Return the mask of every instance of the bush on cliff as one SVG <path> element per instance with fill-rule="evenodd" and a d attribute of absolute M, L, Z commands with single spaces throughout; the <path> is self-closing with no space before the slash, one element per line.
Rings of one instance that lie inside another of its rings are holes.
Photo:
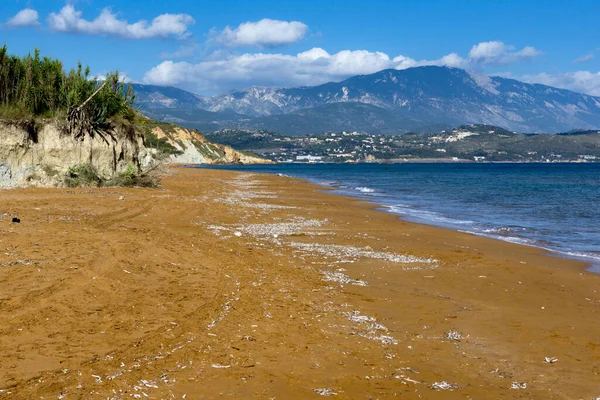
<path fill-rule="evenodd" d="M 85 102 L 96 90 L 100 88 L 103 82 L 91 77 L 89 67 L 83 68 L 80 62 L 76 69 L 71 69 L 68 73 L 64 70 L 61 62 L 47 57 L 41 57 L 38 48 L 33 53 L 23 57 L 8 54 L 7 46 L 3 45 L 0 49 L 0 118 L 12 119 L 17 118 L 48 117 L 65 116 L 68 110 Z M 109 120 L 114 117 L 120 117 L 132 121 L 136 113 L 132 106 L 135 98 L 130 85 L 126 85 L 120 77 L 118 71 L 107 75 L 104 85 L 98 94 L 91 99 L 88 105 L 90 114 L 103 121 Z"/>

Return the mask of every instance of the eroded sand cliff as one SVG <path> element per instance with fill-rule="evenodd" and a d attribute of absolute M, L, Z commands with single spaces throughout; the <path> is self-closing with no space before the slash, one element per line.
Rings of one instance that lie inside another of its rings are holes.
<path fill-rule="evenodd" d="M 167 124 L 148 122 L 151 126 L 119 127 L 114 130 L 114 139 L 105 140 L 98 136 L 87 136 L 82 140 L 75 139 L 56 121 L 36 122 L 28 122 L 0 121 L 0 187 L 35 186 L 55 186 L 61 184 L 65 175 L 71 167 L 83 164 L 92 164 L 101 175 L 108 178 L 133 166 L 139 173 L 159 162 L 168 162 L 202 164 L 251 163 L 269 162 L 258 157 L 235 150 L 230 147 L 209 142 L 199 132 Z M 158 149 L 150 147 L 145 139 L 145 130 L 160 138 L 164 138 L 176 150 L 176 154 L 161 155 Z"/>

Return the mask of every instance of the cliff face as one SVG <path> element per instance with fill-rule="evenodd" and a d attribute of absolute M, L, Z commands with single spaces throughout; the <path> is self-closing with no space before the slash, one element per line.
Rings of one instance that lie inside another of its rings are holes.
<path fill-rule="evenodd" d="M 36 127 L 31 124 L 19 124 L 12 122 L 0 121 L 0 186 L 9 187 L 13 186 L 30 185 L 50 186 L 60 184 L 69 167 L 80 164 L 89 163 L 96 167 L 103 176 L 110 176 L 125 169 L 130 164 L 140 170 L 148 166 L 153 161 L 150 152 L 145 148 L 142 136 L 120 129 L 116 130 L 115 141 L 108 140 L 108 144 L 98 137 L 92 138 L 86 137 L 83 141 L 76 140 L 62 129 L 58 124 L 51 122 L 40 124 Z"/>
<path fill-rule="evenodd" d="M 102 176 L 110 177 L 117 173 L 122 172 L 132 164 L 139 172 L 160 161 L 183 163 L 214 164 L 222 163 L 259 163 L 267 161 L 254 156 L 236 151 L 230 147 L 211 143 L 197 132 L 169 125 L 167 129 L 158 125 L 152 128 L 152 133 L 159 138 L 164 138 L 176 151 L 164 158 L 157 157 L 158 150 L 147 145 L 144 133 L 137 129 L 118 128 L 115 133 L 115 142 L 109 139 L 107 143 L 98 137 L 93 138 L 87 137 L 81 141 L 75 139 L 54 122 L 41 123 L 37 125 L 7 121 L 0 121 L 0 187 L 14 187 L 27 185 L 44 186 L 52 186 L 61 185 L 69 168 L 81 164 L 92 164 Z"/>
<path fill-rule="evenodd" d="M 205 164 L 258 164 L 273 163 L 269 160 L 266 160 L 249 153 L 238 151 L 226 145 L 222 145 L 208 142 L 204 136 L 196 131 L 176 126 L 157 126 L 151 129 L 151 133 L 161 140 L 163 138 L 180 153 L 171 155 L 171 161 L 178 163 Z"/>

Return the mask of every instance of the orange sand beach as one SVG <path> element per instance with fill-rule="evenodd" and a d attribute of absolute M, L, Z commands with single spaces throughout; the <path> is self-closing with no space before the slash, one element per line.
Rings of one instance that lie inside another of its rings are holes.
<path fill-rule="evenodd" d="M 322 188 L 286 177 L 214 170 L 173 168 L 159 189 L 34 189 L 0 191 L 0 399 L 209 399 L 213 398 L 312 399 L 327 397 L 342 399 L 594 399 L 600 396 L 600 276 L 585 271 L 585 264 L 546 255 L 542 250 L 403 221 L 361 201 L 324 192 Z M 18 215 L 22 223 L 10 223 L 11 215 Z"/>

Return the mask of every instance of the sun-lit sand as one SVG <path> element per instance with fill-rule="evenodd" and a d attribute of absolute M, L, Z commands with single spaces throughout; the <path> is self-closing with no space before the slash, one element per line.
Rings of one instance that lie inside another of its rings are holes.
<path fill-rule="evenodd" d="M 499 399 L 591 399 L 600 396 L 600 276 L 584 271 L 585 265 L 543 254 L 537 249 L 402 221 L 356 199 L 333 195 L 304 182 L 285 177 L 224 171 L 173 168 L 160 189 L 14 189 L 0 193 L 0 398 L 97 399 L 316 398 Z M 10 223 L 12 214 L 20 216 L 21 224 Z"/>

